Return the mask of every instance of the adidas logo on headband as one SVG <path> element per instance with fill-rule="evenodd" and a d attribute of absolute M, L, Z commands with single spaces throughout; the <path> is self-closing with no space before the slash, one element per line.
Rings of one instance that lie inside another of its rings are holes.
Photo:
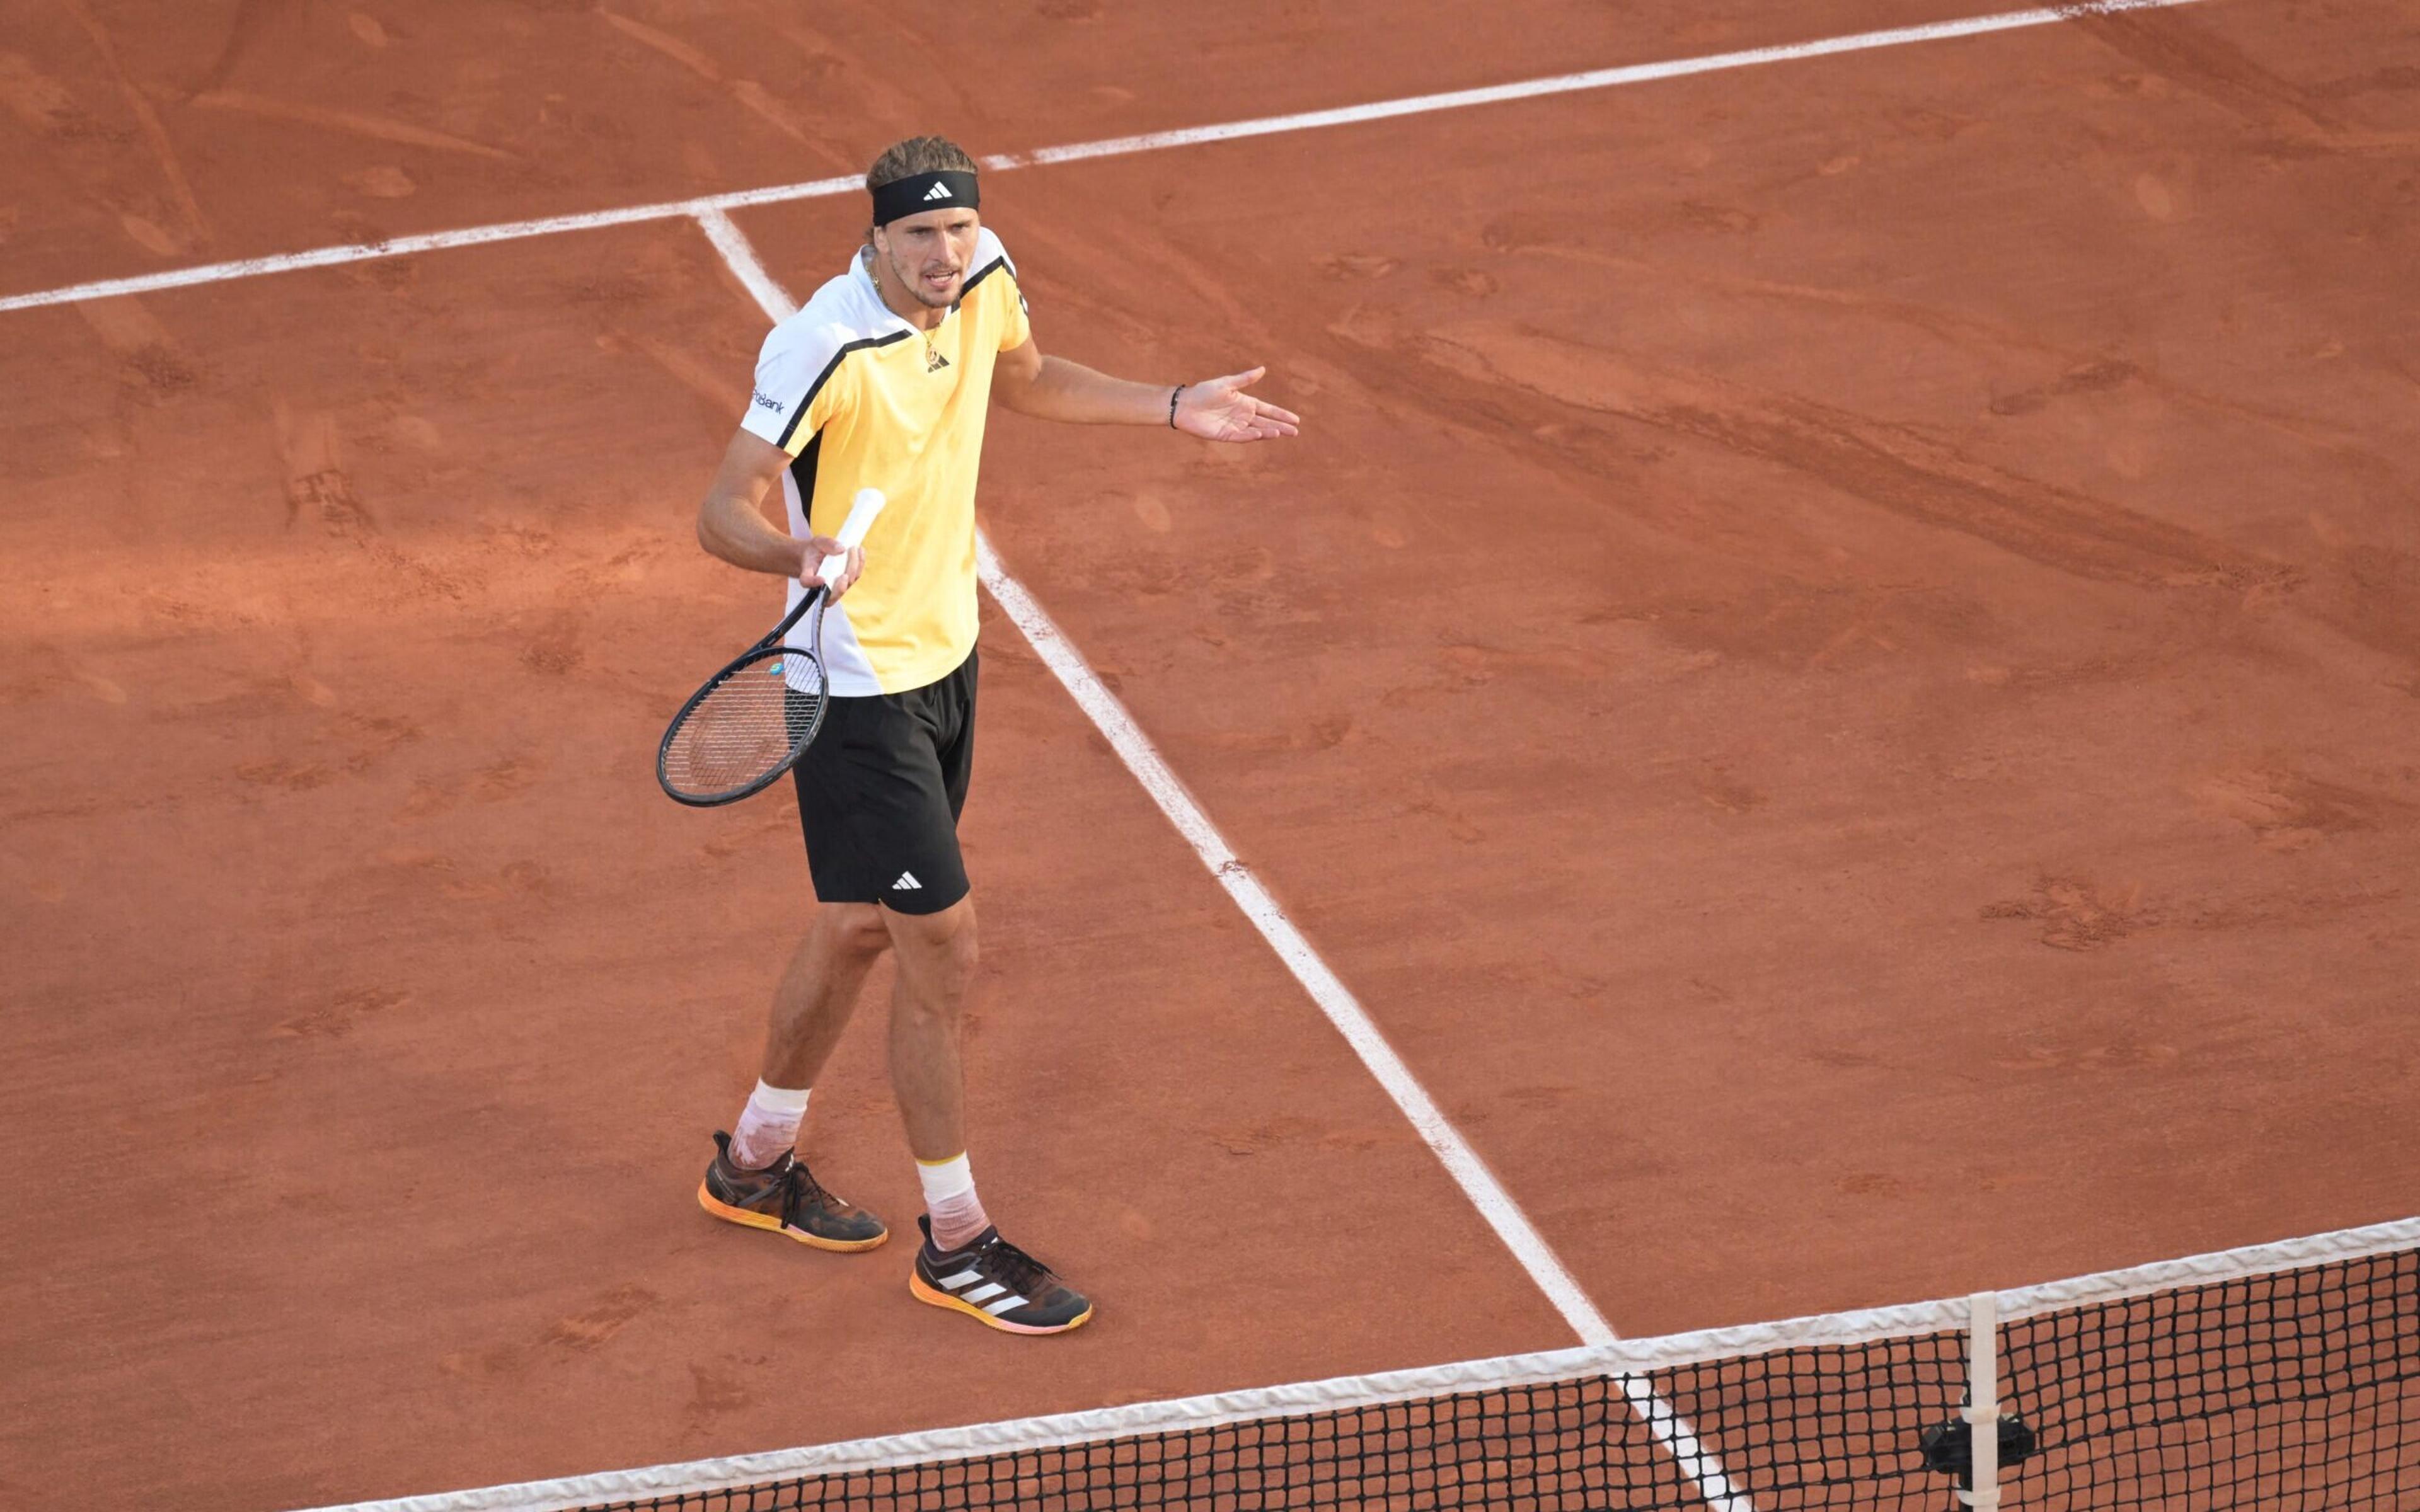
<path fill-rule="evenodd" d="M 981 201 L 977 176 L 972 172 L 943 170 L 930 173 L 912 175 L 874 189 L 872 224 L 881 226 L 907 216 L 940 209 L 977 209 Z"/>

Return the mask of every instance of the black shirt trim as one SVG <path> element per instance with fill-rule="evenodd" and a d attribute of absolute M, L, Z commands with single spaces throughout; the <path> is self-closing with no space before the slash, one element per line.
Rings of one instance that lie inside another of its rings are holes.
<path fill-rule="evenodd" d="M 786 449 L 799 425 L 809 411 L 814 399 L 848 354 L 861 349 L 880 347 L 907 338 L 908 332 L 902 330 L 880 336 L 861 339 L 845 344 L 839 347 L 830 360 L 810 386 L 784 425 L 775 443 Z"/>

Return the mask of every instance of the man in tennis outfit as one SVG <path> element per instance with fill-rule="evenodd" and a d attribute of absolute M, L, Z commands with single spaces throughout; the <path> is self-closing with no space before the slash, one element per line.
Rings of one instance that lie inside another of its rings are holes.
<path fill-rule="evenodd" d="M 974 492 L 988 403 L 1068 423 L 1166 425 L 1204 440 L 1242 443 L 1295 435 L 1298 417 L 1243 393 L 1263 370 L 1174 387 L 1120 380 L 1036 350 L 1014 262 L 979 217 L 976 163 L 954 143 L 922 136 L 886 149 L 868 173 L 872 224 L 853 262 L 765 340 L 750 406 L 699 511 L 700 544 L 732 564 L 786 578 L 792 605 L 811 587 L 859 488 L 881 488 L 890 503 L 830 588 L 822 636 L 831 695 L 823 730 L 793 772 L 817 908 L 775 992 L 759 1083 L 708 1167 L 698 1198 L 710 1214 L 826 1250 L 870 1250 L 888 1238 L 882 1222 L 820 1185 L 795 1149 L 812 1087 L 850 1018 L 868 971 L 886 949 L 896 955 L 888 1049 L 892 1078 L 926 1201 L 909 1289 L 919 1299 L 1016 1334 L 1063 1333 L 1092 1317 L 1091 1301 L 997 1232 L 978 1199 L 966 1151 L 959 1029 L 977 962 L 975 914 L 955 832 L 970 779 L 978 667 Z M 787 509 L 786 533 L 767 521 L 760 503 L 777 479 Z"/>

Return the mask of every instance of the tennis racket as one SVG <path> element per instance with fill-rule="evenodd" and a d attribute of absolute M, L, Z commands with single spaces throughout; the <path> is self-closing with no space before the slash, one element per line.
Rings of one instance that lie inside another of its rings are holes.
<path fill-rule="evenodd" d="M 674 800 L 696 808 L 733 803 L 763 790 L 793 766 L 819 733 L 828 699 L 828 678 L 821 653 L 821 625 L 828 590 L 818 585 L 809 590 L 765 638 L 709 679 L 684 704 L 666 730 L 656 759 L 659 786 Z M 887 501 L 881 490 L 860 489 L 838 537 L 845 547 L 859 547 Z M 845 553 L 825 557 L 817 572 L 828 583 L 846 568 Z M 804 648 L 783 642 L 803 617 L 808 624 Z"/>

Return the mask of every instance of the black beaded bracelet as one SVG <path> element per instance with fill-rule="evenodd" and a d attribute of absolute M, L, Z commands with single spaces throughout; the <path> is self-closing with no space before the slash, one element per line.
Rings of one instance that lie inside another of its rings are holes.
<path fill-rule="evenodd" d="M 1176 415 L 1178 400 L 1187 384 L 1180 384 L 1172 391 L 1169 406 L 1169 428 L 1176 428 Z"/>

